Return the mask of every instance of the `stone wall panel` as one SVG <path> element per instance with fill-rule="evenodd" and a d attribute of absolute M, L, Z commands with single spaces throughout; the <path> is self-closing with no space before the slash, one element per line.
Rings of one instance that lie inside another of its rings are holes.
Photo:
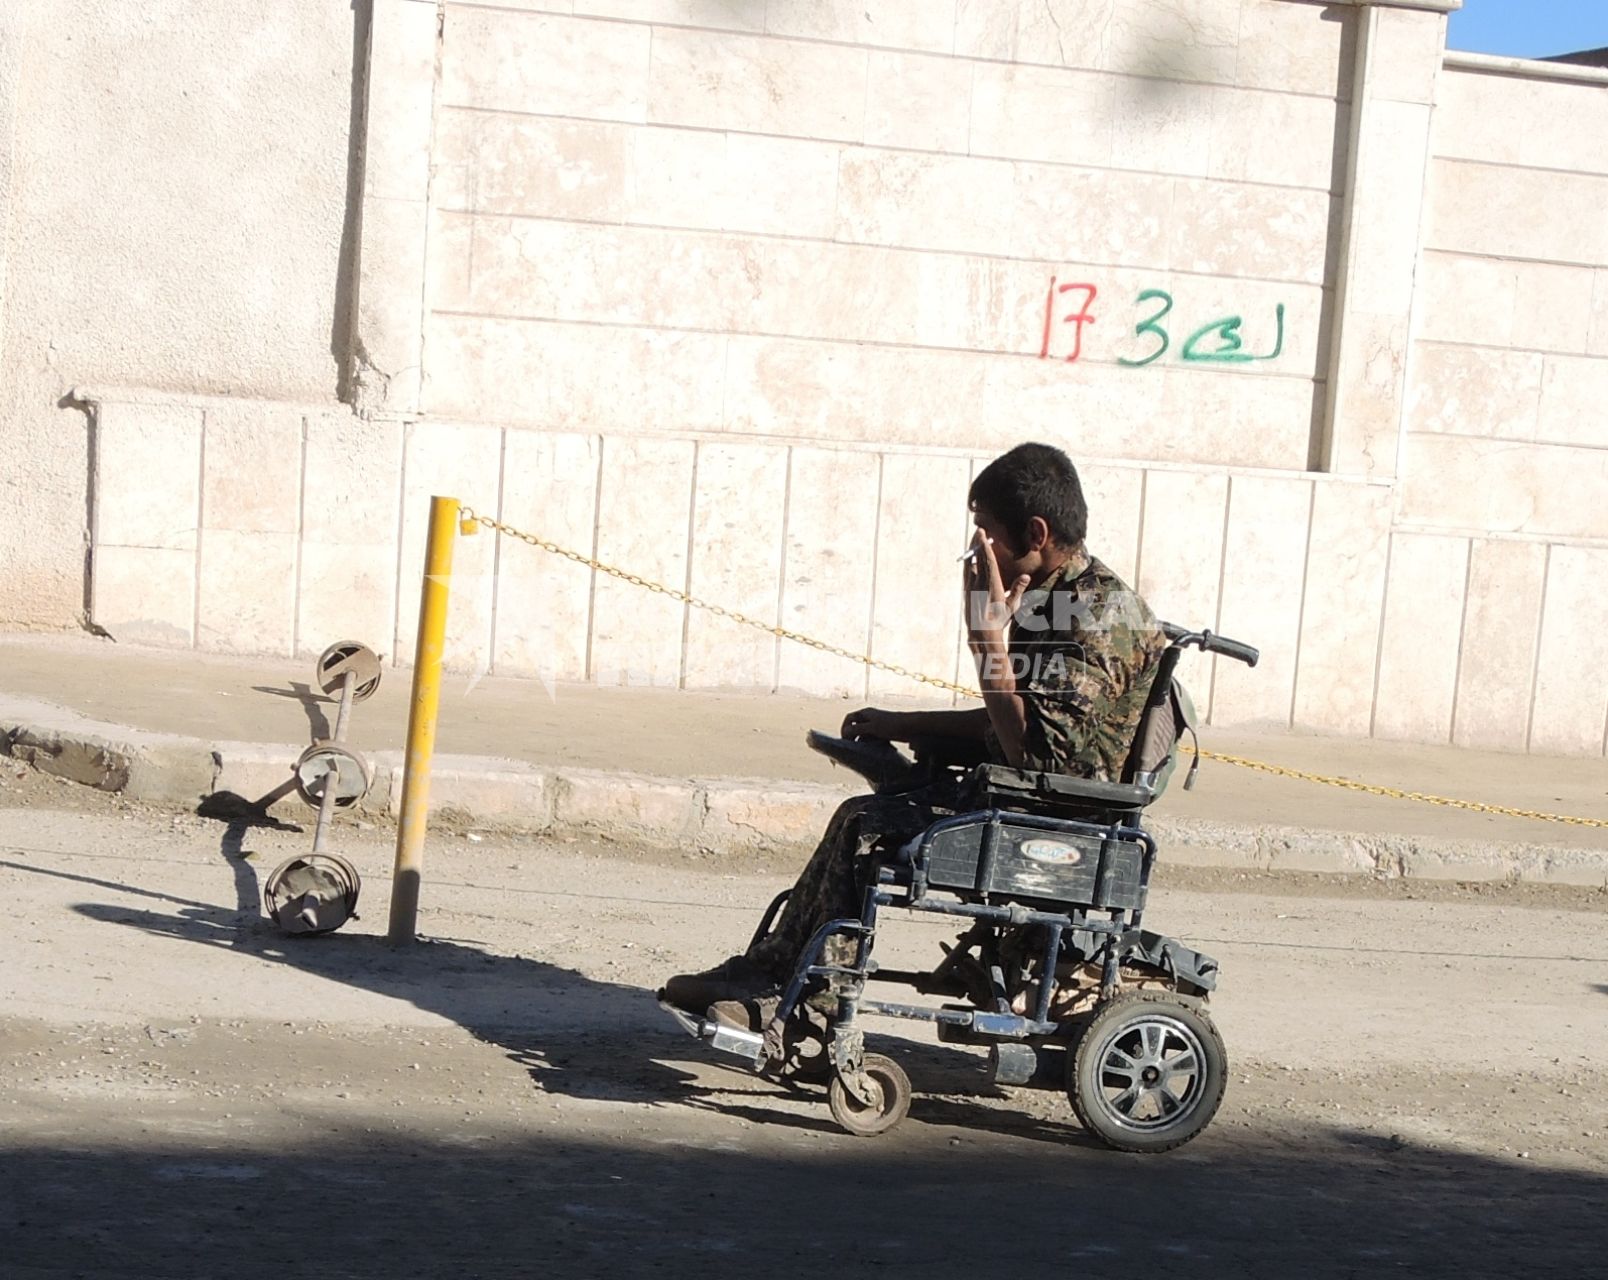
<path fill-rule="evenodd" d="M 690 29 L 660 28 L 654 31 L 647 118 L 654 123 L 855 142 L 862 141 L 869 54 L 862 48 L 721 34 Z"/>
<path fill-rule="evenodd" d="M 289 656 L 294 653 L 298 565 L 296 532 L 246 532 L 210 527 L 203 532 L 197 568 L 199 579 L 196 600 L 196 647 L 214 652 Z"/>
<path fill-rule="evenodd" d="M 435 316 L 427 326 L 428 375 L 424 401 L 432 413 L 461 420 L 488 420 L 570 431 L 615 430 L 636 433 L 665 433 L 720 429 L 721 389 L 727 339 L 723 335 L 459 316 Z"/>
<path fill-rule="evenodd" d="M 629 148 L 638 134 L 627 126 L 611 122 L 512 115 L 443 108 L 436 124 L 434 202 L 437 208 L 614 222 L 626 216 L 630 187 Z"/>
<path fill-rule="evenodd" d="M 863 655 L 870 637 L 872 602 L 872 561 L 878 504 L 878 458 L 877 454 L 800 447 L 792 449 L 780 625 Z M 778 687 L 836 697 L 863 698 L 867 687 L 866 668 L 854 662 L 794 644 L 783 644 L 780 653 Z"/>
<path fill-rule="evenodd" d="M 552 681 L 584 681 L 587 677 L 587 653 L 591 624 L 593 573 L 588 567 L 506 537 L 498 550 L 492 663 L 496 674 L 525 675 Z M 597 482 L 601 444 L 597 435 L 510 430 L 506 434 L 503 454 L 501 520 L 518 529 L 590 557 L 597 531 Z"/>
<path fill-rule="evenodd" d="M 197 556 L 193 549 L 102 544 L 93 548 L 89 618 L 120 642 L 167 648 L 189 648 L 195 645 L 195 609 Z"/>
<path fill-rule="evenodd" d="M 1146 474 L 1144 517 L 1137 588 L 1160 619 L 1193 630 L 1219 627 L 1219 591 L 1223 570 L 1224 530 L 1230 480 L 1224 474 L 1154 469 Z M 1190 650 L 1180 662 L 1178 674 L 1191 693 L 1203 715 L 1209 707 L 1215 657 Z"/>
<path fill-rule="evenodd" d="M 1145 473 L 1140 467 L 1116 466 L 1085 462 L 1081 457 L 1075 460 L 1089 513 L 1087 545 L 1090 553 L 1104 562 L 1131 587 L 1136 587 Z"/>
<path fill-rule="evenodd" d="M 967 545 L 960 531 L 969 523 L 966 498 L 971 473 L 964 457 L 904 455 L 890 453 L 882 457 L 876 536 L 876 572 L 870 652 L 876 658 L 925 674 L 945 678 L 955 661 L 954 620 L 961 612 L 961 566 L 955 562 Z M 932 687 L 875 669 L 869 672 L 870 697 L 891 694 L 947 701 L 947 695 Z"/>
<path fill-rule="evenodd" d="M 1596 653 L 1608 631 L 1608 594 L 1602 587 L 1608 580 L 1608 548 L 1554 545 L 1550 547 L 1528 745 L 1531 751 L 1565 754 L 1595 755 L 1603 751 L 1608 727 L 1608 664 L 1583 658 Z"/>
<path fill-rule="evenodd" d="M 622 438 L 605 440 L 599 481 L 597 559 L 678 590 L 686 590 L 694 447 L 689 441 Z M 599 684 L 674 687 L 680 683 L 685 606 L 675 600 L 601 573 L 595 575 L 589 677 Z"/>
<path fill-rule="evenodd" d="M 303 414 L 293 406 L 256 402 L 233 406 L 214 403 L 205 410 L 202 510 L 206 529 L 297 535 L 300 526 Z"/>
<path fill-rule="evenodd" d="M 788 450 L 780 445 L 746 442 L 700 442 L 696 459 L 690 594 L 775 626 L 780 602 L 784 518 L 787 510 Z M 775 686 L 778 638 L 695 608 L 688 612 L 684 680 L 687 688 L 723 687 L 767 691 Z"/>
<path fill-rule="evenodd" d="M 1493 750 L 1521 751 L 1526 749 L 1547 556 L 1544 543 L 1480 540 L 1472 544 L 1452 735 L 1454 745 Z"/>
<path fill-rule="evenodd" d="M 1211 716 L 1213 724 L 1258 724 L 1283 729 L 1290 724 L 1299 646 L 1308 544 L 1308 521 L 1313 499 L 1313 483 L 1307 480 L 1236 475 L 1231 477 L 1218 625 L 1223 634 L 1257 647 L 1261 656 L 1253 669 L 1231 659 L 1218 659 L 1211 699 Z"/>
<path fill-rule="evenodd" d="M 447 8 L 438 98 L 443 105 L 547 115 L 642 122 L 648 115 L 650 26 L 626 23 L 591 21 L 561 15 L 451 5 Z"/>
<path fill-rule="evenodd" d="M 93 541 L 98 545 L 195 551 L 200 514 L 203 413 L 197 408 L 172 404 L 105 403 L 98 406 L 95 421 Z"/>
<path fill-rule="evenodd" d="M 1400 533 L 1393 537 L 1383 624 L 1373 735 L 1384 738 L 1446 743 L 1450 740 L 1456 687 L 1456 657 L 1461 642 L 1470 549 L 1467 538 Z"/>
<path fill-rule="evenodd" d="M 1601 495 L 1608 491 L 1608 450 L 1588 449 L 1410 433 L 1405 440 L 1405 477 L 1400 490 L 1399 520 L 1409 525 L 1572 538 L 1601 537 Z"/>
<path fill-rule="evenodd" d="M 1391 489 L 1386 486 L 1320 482 L 1315 485 L 1311 533 L 1309 538 L 1293 718 L 1294 728 L 1366 737 L 1372 717 L 1391 522 Z"/>
<path fill-rule="evenodd" d="M 864 140 L 869 145 L 947 152 L 965 152 L 972 119 L 973 77 L 979 67 L 951 58 L 878 51 L 869 55 Z"/>
<path fill-rule="evenodd" d="M 765 26 L 770 35 L 948 53 L 954 48 L 955 0 L 767 0 Z"/>

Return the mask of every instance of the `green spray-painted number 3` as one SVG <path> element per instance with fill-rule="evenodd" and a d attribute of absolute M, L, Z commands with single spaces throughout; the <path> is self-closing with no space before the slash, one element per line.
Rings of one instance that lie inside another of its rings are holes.
<path fill-rule="evenodd" d="M 1159 301 L 1161 305 L 1159 310 L 1136 326 L 1135 331 L 1139 336 L 1150 335 L 1159 340 L 1159 345 L 1153 352 L 1139 359 L 1117 358 L 1120 364 L 1132 367 L 1148 365 L 1166 353 L 1170 345 L 1169 335 L 1160 323 L 1173 308 L 1174 300 L 1166 291 L 1149 289 L 1139 293 L 1136 303 L 1142 304 L 1148 301 Z"/>

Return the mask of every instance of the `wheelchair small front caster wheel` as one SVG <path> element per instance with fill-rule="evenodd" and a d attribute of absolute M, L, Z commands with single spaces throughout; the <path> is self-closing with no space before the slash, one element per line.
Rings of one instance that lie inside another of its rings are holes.
<path fill-rule="evenodd" d="M 1204 1012 L 1163 991 L 1139 991 L 1117 996 L 1102 1006 L 1084 1029 L 1069 1060 L 1067 1087 L 1074 1110 L 1085 1128 L 1116 1150 L 1138 1153 L 1166 1152 L 1191 1140 L 1208 1126 L 1224 1097 L 1227 1074 L 1226 1050 L 1214 1024 Z"/>
<path fill-rule="evenodd" d="M 892 1129 L 907 1115 L 911 1099 L 911 1084 L 905 1071 L 893 1060 L 881 1054 L 866 1054 L 863 1059 L 863 1072 L 870 1086 L 871 1102 L 867 1104 L 854 1096 L 840 1076 L 833 1076 L 828 1091 L 828 1102 L 833 1119 L 848 1133 L 858 1136 L 875 1136 Z"/>

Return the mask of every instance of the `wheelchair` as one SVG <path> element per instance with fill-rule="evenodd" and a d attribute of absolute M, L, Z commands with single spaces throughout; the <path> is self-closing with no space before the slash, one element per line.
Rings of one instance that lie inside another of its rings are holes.
<path fill-rule="evenodd" d="M 1144 811 L 1168 782 L 1178 735 L 1194 726 L 1174 673 L 1183 651 L 1191 647 L 1255 665 L 1259 654 L 1247 644 L 1163 624 L 1168 639 L 1120 782 L 1102 782 L 978 763 L 950 743 L 916 743 L 913 764 L 885 744 L 908 768 L 891 768 L 887 756 L 859 763 L 880 791 L 947 778 L 956 784 L 957 809 L 897 848 L 872 853 L 860 917 L 827 921 L 805 945 L 773 1019 L 760 1031 L 736 1028 L 664 1003 L 683 1028 L 715 1050 L 747 1060 L 758 1071 L 799 1082 L 826 1079 L 830 1114 L 849 1134 L 871 1136 L 892 1130 L 909 1112 L 911 1080 L 892 1057 L 867 1051 L 861 1020 L 867 1015 L 935 1023 L 939 1041 L 989 1049 L 989 1080 L 996 1085 L 1064 1089 L 1085 1129 L 1116 1150 L 1149 1154 L 1177 1148 L 1205 1130 L 1222 1102 L 1227 1078 L 1226 1050 L 1206 1008 L 1219 974 L 1216 960 L 1141 925 L 1157 844 L 1142 822 Z M 948 917 L 967 926 L 929 973 L 883 968 L 873 958 L 883 915 L 893 908 Z M 867 997 L 869 987 L 904 987 L 944 1002 L 920 1005 Z M 827 943 L 836 936 L 852 943 L 853 963 L 828 963 Z M 766 936 L 788 895 L 773 900 L 754 936 Z M 853 743 L 841 745 L 837 758 L 854 765 Z M 836 1014 L 816 1013 L 823 1000 Z"/>

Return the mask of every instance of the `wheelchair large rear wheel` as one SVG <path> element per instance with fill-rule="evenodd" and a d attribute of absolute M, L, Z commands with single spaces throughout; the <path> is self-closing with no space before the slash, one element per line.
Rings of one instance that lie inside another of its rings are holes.
<path fill-rule="evenodd" d="M 1152 1154 L 1172 1149 L 1194 1139 L 1212 1120 L 1224 1096 L 1227 1076 L 1226 1052 L 1219 1033 L 1206 1013 L 1166 991 L 1139 991 L 1121 995 L 1101 1007 L 1089 1022 L 1068 1061 L 1068 1090 L 1075 1113 L 1086 1128 L 1116 1150 Z"/>
<path fill-rule="evenodd" d="M 828 1102 L 834 1120 L 848 1132 L 857 1136 L 874 1136 L 890 1130 L 900 1122 L 908 1112 L 911 1100 L 911 1084 L 906 1073 L 895 1061 L 881 1054 L 866 1054 L 863 1059 L 863 1070 L 871 1083 L 873 1098 L 870 1106 L 853 1096 L 840 1076 L 834 1075 L 829 1085 Z"/>

